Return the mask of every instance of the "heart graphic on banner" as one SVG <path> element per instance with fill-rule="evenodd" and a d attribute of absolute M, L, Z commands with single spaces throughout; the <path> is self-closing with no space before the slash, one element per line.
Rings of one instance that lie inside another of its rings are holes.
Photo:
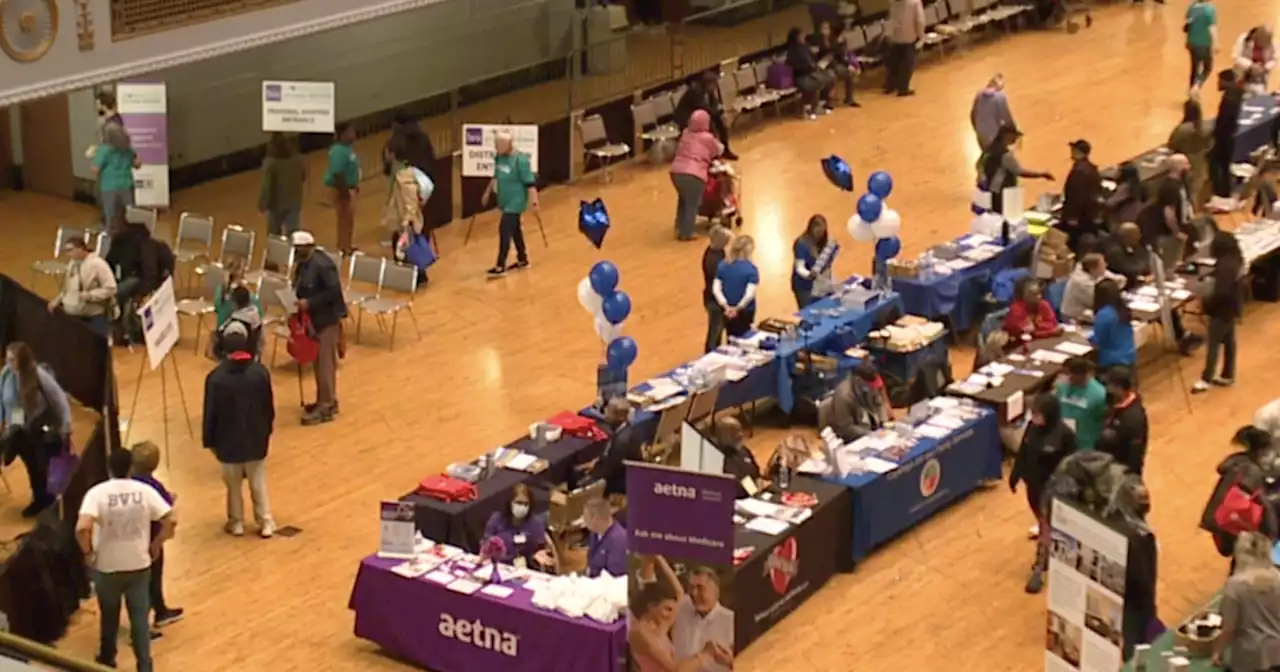
<path fill-rule="evenodd" d="M 798 543 L 795 537 L 789 537 L 772 551 L 765 564 L 765 569 L 776 592 L 780 595 L 785 595 L 792 579 L 797 575 L 799 566 L 798 555 Z"/>

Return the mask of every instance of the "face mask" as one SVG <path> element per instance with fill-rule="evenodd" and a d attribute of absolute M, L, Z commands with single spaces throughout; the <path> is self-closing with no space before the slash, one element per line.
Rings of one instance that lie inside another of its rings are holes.
<path fill-rule="evenodd" d="M 512 503 L 511 508 L 512 513 L 515 518 L 519 518 L 521 519 L 527 516 L 529 512 L 529 505 L 524 503 Z"/>

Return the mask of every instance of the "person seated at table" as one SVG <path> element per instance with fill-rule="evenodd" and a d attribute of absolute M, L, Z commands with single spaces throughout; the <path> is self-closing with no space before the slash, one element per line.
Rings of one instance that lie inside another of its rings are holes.
<path fill-rule="evenodd" d="M 838 385 L 831 398 L 830 427 L 842 441 L 850 442 L 876 431 L 885 426 L 889 420 L 887 404 L 883 391 L 883 382 L 870 360 L 864 360 Z"/>
<path fill-rule="evenodd" d="M 1142 246 L 1141 230 L 1135 222 L 1126 222 L 1120 226 L 1115 235 L 1111 236 L 1104 247 L 1108 270 L 1125 278 L 1126 287 L 1135 287 L 1149 279 L 1152 274 L 1151 253 Z"/>
<path fill-rule="evenodd" d="M 682 605 L 688 600 L 678 578 L 664 557 L 658 556 L 644 558 L 639 579 L 642 587 L 638 597 L 631 606 L 628 633 L 628 642 L 636 669 L 640 672 L 717 672 L 731 668 L 733 660 L 732 641 L 732 612 L 728 612 L 730 646 L 726 647 L 714 640 L 725 619 L 701 621 L 700 625 L 712 631 L 700 638 L 673 636 L 673 630 L 679 619 Z M 677 644 L 693 645 L 695 639 L 707 639 L 701 647 L 681 653 Z"/>
<path fill-rule="evenodd" d="M 1063 422 L 1060 403 L 1052 393 L 1044 392 L 1035 397 L 1031 404 L 1029 421 L 1009 476 L 1010 491 L 1016 494 L 1019 483 L 1025 483 L 1026 498 L 1036 522 L 1028 534 L 1034 538 L 1039 536 L 1041 523 L 1045 515 L 1043 496 L 1051 476 L 1063 459 L 1076 451 L 1076 438 L 1072 429 Z M 1043 586 L 1043 575 L 1037 558 L 1026 586 L 1026 593 L 1039 593 Z"/>
<path fill-rule="evenodd" d="M 805 231 L 793 244 L 794 264 L 791 280 L 791 287 L 796 300 L 798 309 L 803 309 L 822 297 L 830 293 L 832 288 L 832 265 L 837 247 L 834 242 L 829 240 L 827 223 L 823 215 L 815 215 L 810 218 Z"/>
<path fill-rule="evenodd" d="M 1066 363 L 1067 376 L 1056 384 L 1055 393 L 1060 403 L 1064 422 L 1076 433 L 1076 445 L 1082 451 L 1093 450 L 1099 438 L 1107 410 L 1106 389 L 1094 376 L 1094 366 L 1089 359 L 1082 357 L 1074 357 Z"/>
<path fill-rule="evenodd" d="M 1080 263 L 1069 277 L 1065 289 L 1061 309 L 1064 318 L 1077 322 L 1084 321 L 1091 316 L 1096 285 L 1104 279 L 1110 279 L 1120 284 L 1124 283 L 1124 276 L 1108 271 L 1105 258 L 1099 253 L 1091 253 L 1083 256 Z"/>
<path fill-rule="evenodd" d="M 1094 293 L 1094 328 L 1089 340 L 1097 352 L 1099 369 L 1104 372 L 1118 366 L 1133 368 L 1136 363 L 1136 347 L 1131 312 L 1123 298 L 1119 285 L 1110 279 L 1104 279 L 1096 285 Z"/>
<path fill-rule="evenodd" d="M 742 425 L 736 418 L 724 417 L 716 421 L 714 431 L 717 447 L 724 456 L 723 473 L 733 477 L 737 484 L 737 499 L 749 498 L 762 488 L 760 467 L 749 447 L 743 443 L 744 433 Z"/>
<path fill-rule="evenodd" d="M 598 498 L 587 502 L 584 507 L 583 522 L 588 531 L 587 576 L 593 578 L 606 571 L 613 576 L 625 576 L 627 572 L 627 552 L 628 537 L 626 528 L 614 519 L 613 511 L 606 500 Z"/>
<path fill-rule="evenodd" d="M 1104 206 L 1109 232 L 1115 234 L 1124 223 L 1135 222 L 1147 199 L 1146 190 L 1142 183 L 1138 166 L 1131 162 L 1125 162 L 1119 166 L 1115 190 L 1106 198 Z"/>
<path fill-rule="evenodd" d="M 603 412 L 603 419 L 599 425 L 608 436 L 604 450 L 600 457 L 580 465 L 576 468 L 586 472 L 589 480 L 605 480 L 605 496 L 620 496 L 626 494 L 626 461 L 643 461 L 643 441 L 634 430 L 630 423 L 631 406 L 625 398 L 617 397 L 607 403 Z"/>
<path fill-rule="evenodd" d="M 1033 340 L 1048 338 L 1058 335 L 1061 331 L 1052 305 L 1044 299 L 1041 285 L 1035 278 L 1028 276 L 1019 280 L 1015 292 L 1015 299 L 1011 304 L 1003 324 L 1004 331 L 1008 333 L 1012 342 L 1017 343 L 1028 337 Z"/>
<path fill-rule="evenodd" d="M 1229 664 L 1229 669 L 1235 672 L 1268 672 L 1277 668 L 1271 664 L 1280 659 L 1280 572 L 1272 561 L 1272 540 L 1265 535 L 1253 531 L 1240 534 L 1234 552 L 1236 569 L 1226 583 L 1218 609 L 1222 616 L 1222 631 L 1213 644 L 1212 664 L 1219 667 Z"/>
<path fill-rule="evenodd" d="M 545 571 L 556 567 L 553 543 L 548 533 L 546 515 L 533 513 L 533 498 L 531 490 L 526 483 L 516 483 L 507 506 L 491 515 L 486 524 L 483 539 L 497 538 L 502 540 L 504 553 L 501 557 L 491 558 L 482 557 L 482 560 L 496 560 L 503 563 L 535 567 Z"/>

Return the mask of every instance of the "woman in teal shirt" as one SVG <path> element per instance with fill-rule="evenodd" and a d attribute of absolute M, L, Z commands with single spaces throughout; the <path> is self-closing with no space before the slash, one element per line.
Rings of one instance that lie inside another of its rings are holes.
<path fill-rule="evenodd" d="M 1216 9 L 1209 0 L 1196 0 L 1188 6 L 1184 22 L 1184 27 L 1186 34 L 1186 43 L 1190 56 L 1191 69 L 1190 78 L 1190 86 L 1194 89 L 1199 88 L 1213 71 L 1213 56 L 1217 41 L 1217 24 Z"/>
<path fill-rule="evenodd" d="M 131 146 L 127 136 L 123 136 L 123 141 L 110 142 L 97 146 L 93 156 L 93 172 L 98 181 L 102 211 L 105 222 L 111 222 L 118 211 L 134 205 L 134 170 L 142 165 Z"/>

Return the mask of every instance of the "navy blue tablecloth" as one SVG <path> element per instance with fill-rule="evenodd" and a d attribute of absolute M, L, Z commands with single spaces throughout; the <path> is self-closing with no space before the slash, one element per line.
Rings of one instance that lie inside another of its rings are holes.
<path fill-rule="evenodd" d="M 777 370 L 776 361 L 763 366 L 752 368 L 746 377 L 738 381 L 724 383 L 717 397 L 716 411 L 744 406 L 774 396 L 777 388 Z M 638 432 L 642 441 L 654 441 L 660 413 L 640 409 L 634 412 L 631 423 L 634 431 Z M 584 409 L 583 414 L 589 417 L 599 417 L 598 411 L 590 408 Z M 643 383 L 632 389 L 642 393 L 651 387 L 647 383 Z M 669 376 L 677 369 L 657 377 Z"/>
<path fill-rule="evenodd" d="M 1034 239 L 1025 235 L 1011 244 L 999 255 L 963 270 L 944 276 L 935 276 L 928 280 L 901 278 L 893 278 L 894 291 L 900 295 L 906 312 L 931 319 L 949 318 L 950 326 L 959 331 L 966 331 L 972 327 L 976 313 L 984 295 L 988 292 L 991 278 L 997 273 L 1012 267 L 1020 257 L 1029 253 L 1034 245 Z M 956 241 L 961 244 L 968 236 L 962 236 Z"/>
<path fill-rule="evenodd" d="M 1248 162 L 1251 154 L 1259 148 L 1270 143 L 1273 136 L 1273 126 L 1280 112 L 1274 95 L 1252 97 L 1244 102 L 1233 148 L 1233 162 Z"/>
<path fill-rule="evenodd" d="M 852 474 L 843 478 L 830 476 L 823 479 L 850 488 L 853 498 L 853 561 L 858 563 L 876 549 L 976 488 L 985 480 L 1002 478 L 1002 451 L 995 412 L 987 411 L 943 440 L 922 438 L 906 457 L 899 468 L 886 474 Z"/>

